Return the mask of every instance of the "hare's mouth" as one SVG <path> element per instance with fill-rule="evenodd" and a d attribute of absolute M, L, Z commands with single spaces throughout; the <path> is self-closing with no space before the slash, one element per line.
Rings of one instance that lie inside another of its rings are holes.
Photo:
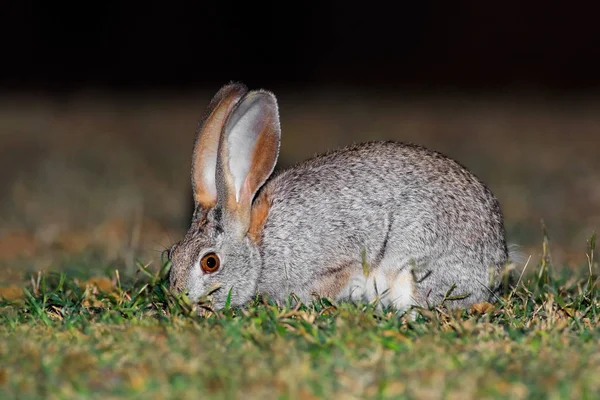
<path fill-rule="evenodd" d="M 223 288 L 223 284 L 221 283 L 215 283 L 209 288 L 205 295 L 206 296 L 210 296 L 217 292 Z"/>

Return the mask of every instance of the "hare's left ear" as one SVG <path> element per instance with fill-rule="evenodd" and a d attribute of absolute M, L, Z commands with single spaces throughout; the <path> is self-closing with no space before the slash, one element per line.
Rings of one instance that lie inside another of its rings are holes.
<path fill-rule="evenodd" d="M 217 203 L 216 167 L 218 150 L 221 134 L 227 118 L 237 103 L 248 92 L 244 84 L 233 83 L 224 86 L 220 89 L 209 104 L 204 120 L 197 134 L 194 146 L 192 166 L 192 185 L 195 207 L 200 207 L 207 209 L 213 206 Z"/>
<path fill-rule="evenodd" d="M 247 94 L 237 105 L 230 114 L 226 122 L 221 136 L 217 161 L 216 181 L 217 185 L 218 201 L 223 207 L 223 216 L 227 221 L 235 225 L 235 230 L 242 235 L 248 231 L 250 220 L 252 202 L 255 195 L 271 174 L 276 164 L 279 151 L 281 132 L 276 98 L 272 93 L 264 91 L 254 91 Z"/>

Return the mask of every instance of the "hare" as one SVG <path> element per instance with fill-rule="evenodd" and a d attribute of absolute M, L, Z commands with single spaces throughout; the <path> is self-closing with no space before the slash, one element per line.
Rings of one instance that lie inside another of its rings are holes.
<path fill-rule="evenodd" d="M 171 291 L 185 293 L 192 302 L 210 293 L 215 308 L 222 308 L 228 300 L 232 306 L 243 305 L 260 293 L 281 301 L 293 293 L 303 302 L 309 302 L 314 295 L 349 301 L 379 301 L 381 305 L 404 311 L 414 306 L 427 307 L 443 304 L 451 308 L 462 308 L 493 298 L 502 286 L 502 270 L 509 260 L 503 218 L 498 201 L 484 183 L 459 163 L 439 153 L 417 145 L 388 141 L 356 144 L 320 155 L 272 176 L 279 152 L 281 133 L 277 100 L 272 93 L 263 90 L 249 91 L 243 84 L 231 83 L 221 88 L 210 103 L 195 141 L 192 166 L 192 185 L 195 208 L 189 232 L 167 252 L 172 263 L 169 279 Z"/>

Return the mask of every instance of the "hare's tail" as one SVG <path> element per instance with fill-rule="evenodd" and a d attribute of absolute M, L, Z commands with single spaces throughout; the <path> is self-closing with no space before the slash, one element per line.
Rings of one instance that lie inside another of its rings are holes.
<path fill-rule="evenodd" d="M 520 250 L 520 246 L 514 243 L 508 244 L 508 260 L 500 275 L 501 277 L 498 289 L 512 291 L 520 280 L 525 271 L 528 258 L 524 252 Z"/>
<path fill-rule="evenodd" d="M 515 243 L 508 244 L 508 253 L 509 263 L 515 264 L 519 267 L 523 267 L 526 262 L 528 258 L 525 253 L 521 250 L 519 245 Z"/>

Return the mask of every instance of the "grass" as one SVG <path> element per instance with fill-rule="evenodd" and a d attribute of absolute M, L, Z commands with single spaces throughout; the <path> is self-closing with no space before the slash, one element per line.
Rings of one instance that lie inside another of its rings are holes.
<path fill-rule="evenodd" d="M 85 279 L 59 274 L 39 274 L 32 277 L 30 285 L 2 289 L 0 308 L 0 398 L 178 398 L 249 398 L 272 399 L 355 398 L 593 398 L 600 390 L 600 287 L 594 258 L 595 236 L 588 243 L 588 265 L 578 273 L 555 273 L 546 250 L 537 266 L 522 276 L 516 288 L 494 304 L 481 303 L 468 310 L 450 312 L 444 309 L 420 310 L 414 320 L 377 309 L 374 304 L 337 304 L 322 297 L 308 305 L 276 304 L 261 297 L 244 309 L 212 310 L 209 303 L 191 304 L 184 299 L 170 296 L 164 285 L 169 263 L 156 272 L 140 264 L 136 279 L 122 279 L 117 271 L 103 277 Z"/>

